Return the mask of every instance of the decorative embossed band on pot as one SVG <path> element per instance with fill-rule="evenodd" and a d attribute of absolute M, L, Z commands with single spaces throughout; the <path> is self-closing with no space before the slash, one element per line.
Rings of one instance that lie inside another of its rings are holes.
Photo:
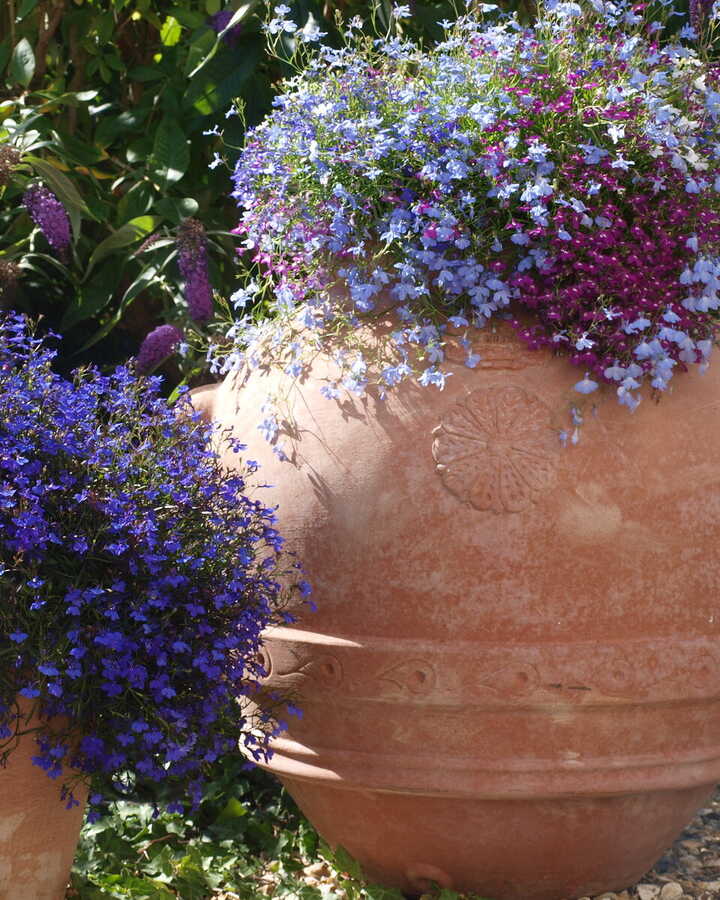
<path fill-rule="evenodd" d="M 720 650 L 709 639 L 673 639 L 670 653 L 667 640 L 631 640 L 602 645 L 586 643 L 515 646 L 435 643 L 382 638 L 336 639 L 291 628 L 276 628 L 267 633 L 264 654 L 267 687 L 305 698 L 305 721 L 292 726 L 292 738 L 280 736 L 274 743 L 273 769 L 298 777 L 342 780 L 345 785 L 374 790 L 397 790 L 473 797 L 482 778 L 484 797 L 518 793 L 517 774 L 522 773 L 522 796 L 542 796 L 607 791 L 667 790 L 693 784 L 706 784 L 720 764 Z M 692 746 L 679 744 L 669 751 L 666 732 L 670 721 L 678 733 L 693 733 Z M 354 721 L 359 729 L 351 747 L 336 738 Z M 611 737 L 623 728 L 634 729 L 619 749 Z M 362 731 L 361 721 L 371 716 L 377 721 L 372 734 Z M 526 727 L 519 738 L 513 720 L 522 713 Z M 541 754 L 531 739 L 533 733 L 547 745 Z M 437 746 L 443 747 L 443 767 L 437 767 Z"/>

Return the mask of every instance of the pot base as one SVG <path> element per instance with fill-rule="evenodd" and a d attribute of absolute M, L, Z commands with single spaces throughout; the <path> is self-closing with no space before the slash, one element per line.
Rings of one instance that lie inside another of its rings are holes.
<path fill-rule="evenodd" d="M 715 785 L 703 785 L 687 789 L 618 796 L 518 798 L 514 799 L 451 798 L 348 789 L 282 777 L 284 785 L 323 837 L 332 835 L 333 846 L 341 845 L 359 862 L 367 879 L 415 896 L 437 885 L 458 891 L 472 891 L 489 900 L 563 900 L 622 890 L 640 879 L 675 840 L 681 830 L 712 795 Z"/>

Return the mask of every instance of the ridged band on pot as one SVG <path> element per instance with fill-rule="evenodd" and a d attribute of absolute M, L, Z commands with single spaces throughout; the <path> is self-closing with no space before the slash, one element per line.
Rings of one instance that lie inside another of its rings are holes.
<path fill-rule="evenodd" d="M 709 638 L 639 640 L 515 646 L 360 637 L 355 640 L 325 636 L 290 628 L 275 628 L 267 633 L 263 656 L 267 688 L 296 695 L 304 708 L 303 720 L 292 725 L 291 737 L 282 736 L 274 741 L 273 771 L 297 778 L 326 780 L 362 790 L 403 791 L 445 796 L 499 798 L 505 796 L 541 797 L 672 790 L 713 783 L 720 768 L 720 648 Z M 518 733 L 517 718 L 522 716 L 523 730 Z M 362 725 L 372 719 L 372 732 Z"/>

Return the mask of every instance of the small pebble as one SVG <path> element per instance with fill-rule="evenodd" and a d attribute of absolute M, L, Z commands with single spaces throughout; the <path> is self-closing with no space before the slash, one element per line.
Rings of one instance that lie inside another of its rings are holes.
<path fill-rule="evenodd" d="M 659 896 L 660 900 L 681 900 L 684 893 L 682 886 L 676 882 L 669 882 L 663 886 Z"/>
<path fill-rule="evenodd" d="M 636 889 L 639 900 L 656 900 L 660 892 L 660 887 L 657 885 L 639 883 Z"/>

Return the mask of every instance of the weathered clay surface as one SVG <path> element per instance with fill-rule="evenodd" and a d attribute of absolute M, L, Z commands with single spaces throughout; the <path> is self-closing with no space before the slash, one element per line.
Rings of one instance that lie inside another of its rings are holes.
<path fill-rule="evenodd" d="M 36 746 L 32 738 L 23 735 L 18 746 L 11 754 L 7 767 L 0 770 L 0 900 L 63 900 L 82 822 L 86 792 L 80 788 L 75 793 L 81 801 L 80 806 L 68 811 L 60 798 L 60 783 L 47 777 L 45 773 L 31 762 L 31 758 L 36 752 Z"/>
<path fill-rule="evenodd" d="M 443 392 L 407 386 L 388 397 L 328 401 L 317 388 L 336 373 L 320 355 L 304 383 L 296 386 L 278 372 L 254 373 L 197 395 L 197 404 L 241 435 L 268 485 L 262 500 L 280 504 L 279 527 L 304 562 L 320 610 L 292 628 L 273 631 L 266 644 L 268 684 L 296 692 L 306 714 L 279 739 L 272 765 L 325 838 L 345 846 L 375 879 L 419 893 L 432 881 L 503 900 L 550 900 L 599 894 L 629 886 L 651 867 L 707 798 L 720 775 L 720 666 L 717 586 L 720 581 L 720 369 L 679 375 L 659 404 L 647 398 L 633 415 L 607 394 L 594 415 L 588 403 L 580 443 L 563 449 L 556 432 L 566 426 L 576 372 L 566 361 L 527 353 L 504 335 L 488 344 L 489 365 L 473 372 L 457 365 Z M 281 463 L 256 430 L 260 407 L 269 393 L 281 397 L 286 420 L 282 439 L 291 461 Z"/>

